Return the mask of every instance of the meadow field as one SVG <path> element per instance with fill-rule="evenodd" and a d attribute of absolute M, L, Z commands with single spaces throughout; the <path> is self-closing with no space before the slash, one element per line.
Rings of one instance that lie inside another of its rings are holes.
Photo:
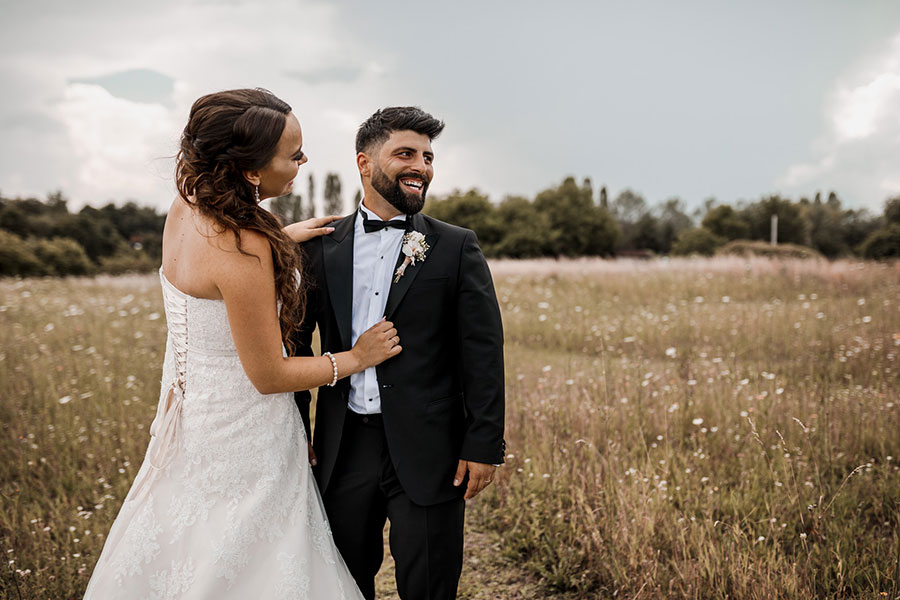
<path fill-rule="evenodd" d="M 729 599 L 900 598 L 900 264 L 731 258 L 646 261 L 496 261 L 491 264 L 504 318 L 507 374 L 507 458 L 496 483 L 468 507 L 469 521 L 493 535 L 489 553 L 539 583 L 534 598 Z M 6 561 L 0 580 L 1 598 L 80 598 L 107 531 L 141 463 L 158 397 L 166 327 L 158 281 L 154 275 L 71 279 L 0 280 L 0 545 Z M 461 584 L 461 598 L 505 598 L 503 591 L 480 592 L 477 565 L 467 561 Z"/>

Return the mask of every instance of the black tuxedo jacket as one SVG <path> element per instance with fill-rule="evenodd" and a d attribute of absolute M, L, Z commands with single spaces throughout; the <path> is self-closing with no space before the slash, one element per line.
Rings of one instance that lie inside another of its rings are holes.
<path fill-rule="evenodd" d="M 397 328 L 403 352 L 376 367 L 387 446 L 401 486 L 413 502 L 427 506 L 460 497 L 466 486 L 453 487 L 452 483 L 459 459 L 499 465 L 504 460 L 504 381 L 501 318 L 490 272 L 473 232 L 418 214 L 411 217 L 412 229 L 423 233 L 430 247 L 424 261 L 408 266 L 404 276 L 390 287 L 385 313 Z M 335 232 L 303 244 L 304 273 L 308 286 L 306 315 L 295 340 L 298 355 L 312 356 L 311 341 L 314 328 L 319 327 L 322 351 L 340 352 L 351 349 L 352 274 L 355 212 L 334 224 Z M 333 387 L 321 386 L 317 397 L 314 447 L 318 460 L 315 472 L 323 494 L 335 469 L 348 404 L 350 377 L 344 377 Z M 310 426 L 310 392 L 297 392 L 295 398 L 309 434 Z"/>

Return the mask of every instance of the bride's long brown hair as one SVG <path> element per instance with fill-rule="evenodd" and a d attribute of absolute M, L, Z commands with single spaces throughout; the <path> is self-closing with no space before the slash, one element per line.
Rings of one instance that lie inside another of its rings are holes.
<path fill-rule="evenodd" d="M 254 188 L 242 173 L 264 168 L 273 158 L 291 107 L 273 94 L 263 89 L 237 89 L 201 96 L 192 106 L 188 122 L 181 137 L 180 148 L 176 156 L 176 185 L 181 198 L 214 221 L 219 233 L 230 231 L 235 237 L 238 252 L 249 254 L 241 248 L 240 229 L 258 231 L 267 238 L 271 246 L 277 297 L 282 304 L 279 318 L 283 343 L 291 353 L 295 349 L 291 339 L 303 317 L 305 292 L 302 282 L 298 283 L 295 273 L 301 268 L 301 260 L 297 245 L 285 234 L 278 218 L 258 205 L 254 197 Z"/>

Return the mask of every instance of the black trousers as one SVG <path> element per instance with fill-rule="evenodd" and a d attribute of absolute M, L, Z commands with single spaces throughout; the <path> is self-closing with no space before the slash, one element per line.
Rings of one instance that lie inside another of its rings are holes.
<path fill-rule="evenodd" d="M 461 498 L 433 506 L 421 506 L 411 502 L 401 487 L 389 455 L 381 414 L 364 416 L 348 411 L 338 459 L 323 499 L 336 545 L 366 599 L 375 599 L 374 579 L 383 561 L 383 531 L 386 519 L 390 519 L 390 549 L 395 561 L 398 594 L 404 600 L 455 600 L 462 564 L 465 501 Z"/>

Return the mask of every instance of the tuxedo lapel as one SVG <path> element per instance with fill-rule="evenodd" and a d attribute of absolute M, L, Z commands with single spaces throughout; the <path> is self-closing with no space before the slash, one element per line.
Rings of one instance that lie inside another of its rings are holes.
<path fill-rule="evenodd" d="M 323 237 L 323 258 L 328 292 L 340 334 L 343 349 L 349 349 L 351 345 L 353 272 L 353 249 L 355 222 L 357 213 L 355 212 L 334 224 L 335 230 L 329 235 Z"/>
<path fill-rule="evenodd" d="M 422 268 L 422 261 L 417 261 L 415 265 L 408 265 L 404 274 L 396 284 L 392 282 L 385 309 L 385 315 L 390 321 L 393 313 L 397 308 Z M 440 235 L 430 231 L 426 232 L 427 226 L 424 218 L 418 213 L 409 218 L 412 224 L 412 230 L 425 233 L 425 241 L 430 247 L 425 256 L 426 261 L 433 251 Z M 399 268 L 405 258 L 401 248 L 396 264 L 394 273 Z"/>

